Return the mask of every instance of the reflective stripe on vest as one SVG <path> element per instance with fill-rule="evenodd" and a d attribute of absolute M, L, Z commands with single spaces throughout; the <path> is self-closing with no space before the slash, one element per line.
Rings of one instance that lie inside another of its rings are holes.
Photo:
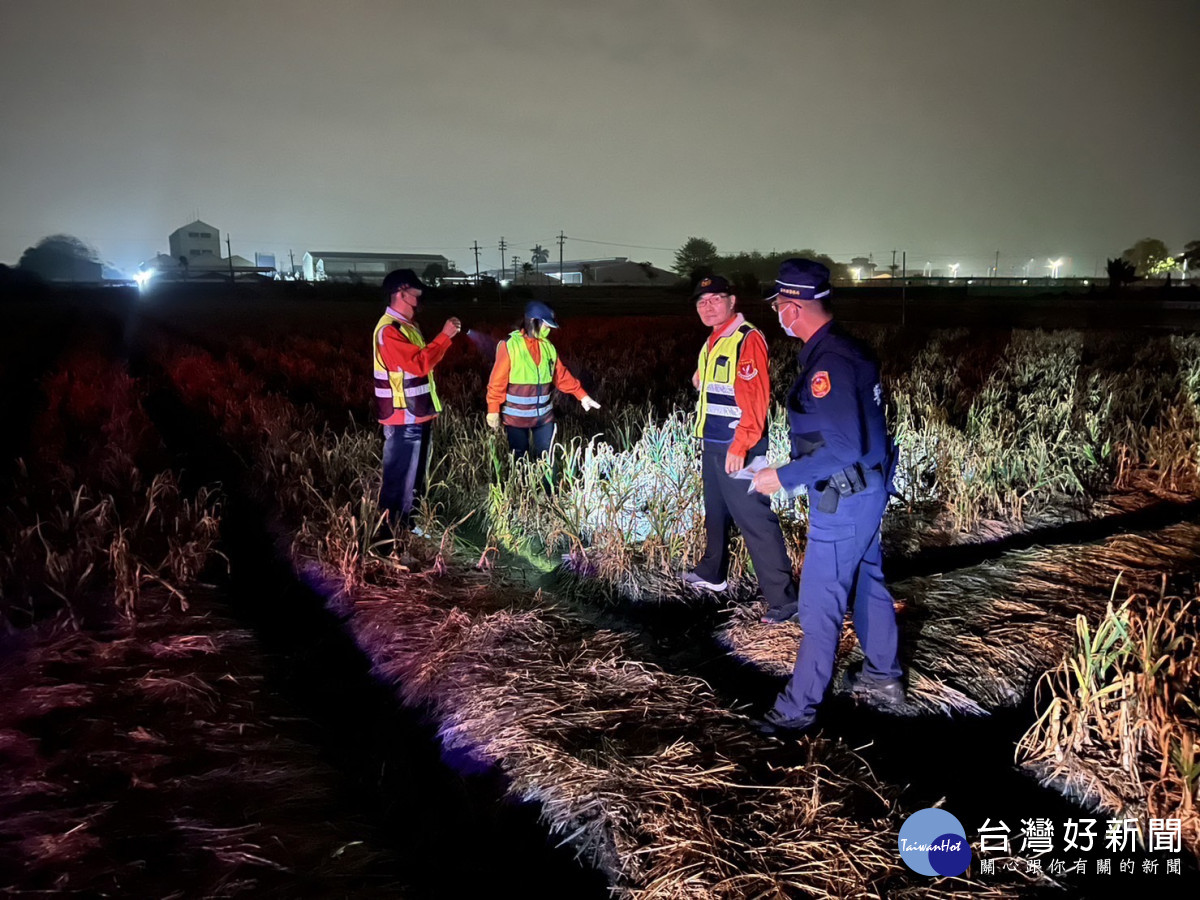
<path fill-rule="evenodd" d="M 504 424 L 515 427 L 530 428 L 552 422 L 554 417 L 551 397 L 557 354 L 552 344 L 544 338 L 538 338 L 541 359 L 540 363 L 535 363 L 524 336 L 519 330 L 511 334 L 506 344 L 510 362 L 509 382 L 502 411 Z"/>
<path fill-rule="evenodd" d="M 707 340 L 700 351 L 698 367 L 701 379 L 694 436 L 718 443 L 730 443 L 733 439 L 733 432 L 740 422 L 742 411 L 734 401 L 737 364 L 742 341 L 754 328 L 748 323 L 744 323 L 727 336 L 718 338 L 710 350 Z"/>
<path fill-rule="evenodd" d="M 425 343 L 419 330 L 413 325 L 388 314 L 384 314 L 375 327 L 373 342 L 374 390 L 377 418 L 381 422 L 393 416 L 397 410 L 404 409 L 413 418 L 433 416 L 441 412 L 441 406 L 432 372 L 424 376 L 414 376 L 402 371 L 388 371 L 380 353 L 384 328 L 397 327 L 407 340 L 419 348 L 425 347 Z"/>

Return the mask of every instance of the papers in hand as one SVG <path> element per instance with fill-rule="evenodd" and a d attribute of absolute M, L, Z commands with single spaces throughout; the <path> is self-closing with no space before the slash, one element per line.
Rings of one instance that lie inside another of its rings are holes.
<path fill-rule="evenodd" d="M 751 482 L 746 493 L 753 493 L 754 489 L 753 480 L 756 474 L 769 466 L 767 457 L 763 456 L 759 456 L 754 458 L 743 468 L 733 473 L 731 477 L 738 479 L 750 480 Z"/>

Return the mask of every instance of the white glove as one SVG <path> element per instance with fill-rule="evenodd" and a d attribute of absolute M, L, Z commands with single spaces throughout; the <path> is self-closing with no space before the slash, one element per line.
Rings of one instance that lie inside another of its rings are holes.
<path fill-rule="evenodd" d="M 501 417 L 499 413 L 488 413 L 486 419 L 488 427 L 498 431 L 501 425 Z"/>
<path fill-rule="evenodd" d="M 585 395 L 585 397 L 580 400 L 583 410 L 586 412 L 595 409 L 600 409 L 601 405 L 590 397 Z"/>

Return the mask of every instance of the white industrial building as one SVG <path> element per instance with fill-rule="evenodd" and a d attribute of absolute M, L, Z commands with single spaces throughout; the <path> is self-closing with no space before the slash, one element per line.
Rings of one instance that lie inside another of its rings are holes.
<path fill-rule="evenodd" d="M 303 278 L 308 281 L 363 282 L 381 284 L 386 274 L 395 269 L 411 269 L 421 278 L 430 265 L 437 265 L 443 273 L 449 273 L 453 265 L 445 256 L 433 254 L 347 252 L 335 251 L 306 251 L 303 257 Z"/>

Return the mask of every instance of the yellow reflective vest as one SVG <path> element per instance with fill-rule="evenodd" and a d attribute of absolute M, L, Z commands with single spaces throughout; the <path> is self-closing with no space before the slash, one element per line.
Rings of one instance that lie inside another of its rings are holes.
<path fill-rule="evenodd" d="M 407 340 L 419 348 L 425 347 L 425 342 L 419 330 L 412 324 L 385 313 L 375 327 L 373 338 L 374 394 L 378 419 L 383 421 L 391 417 L 398 409 L 404 409 L 413 417 L 425 417 L 440 414 L 441 406 L 432 372 L 423 376 L 414 376 L 402 371 L 389 371 L 382 358 L 381 351 L 384 328 L 397 327 Z"/>
<path fill-rule="evenodd" d="M 535 363 L 526 343 L 525 335 L 520 330 L 512 332 L 506 344 L 511 366 L 505 400 L 502 407 L 503 424 L 514 427 L 529 428 L 552 422 L 554 418 L 551 400 L 558 351 L 546 338 L 537 338 L 541 359 L 540 363 Z"/>
<path fill-rule="evenodd" d="M 699 354 L 698 371 L 700 375 L 699 395 L 694 436 L 718 443 L 731 443 L 743 412 L 735 402 L 735 382 L 741 343 L 754 328 L 748 323 L 744 323 L 728 335 L 717 339 L 710 350 L 707 339 Z"/>

